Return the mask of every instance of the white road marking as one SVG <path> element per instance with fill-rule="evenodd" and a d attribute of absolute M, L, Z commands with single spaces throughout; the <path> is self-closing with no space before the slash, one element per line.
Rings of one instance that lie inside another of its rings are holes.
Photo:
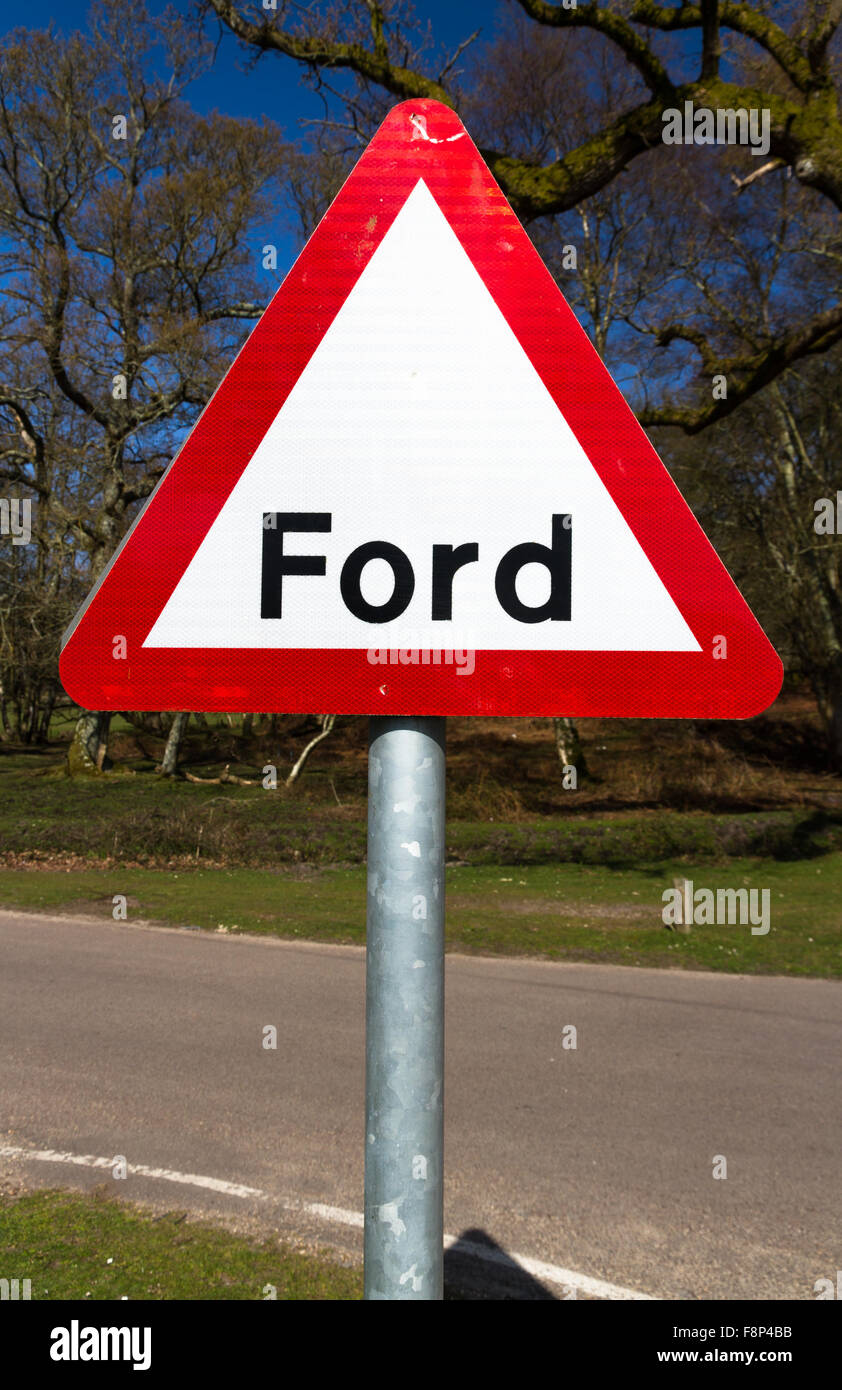
<path fill-rule="evenodd" d="M 303 1205 L 301 1209 L 324 1220 L 364 1230 L 364 1214 L 319 1203 L 308 1203 Z"/>
<path fill-rule="evenodd" d="M 173 1170 L 151 1167 L 145 1164 L 124 1164 L 127 1173 L 195 1186 L 242 1198 L 253 1197 L 262 1198 L 265 1194 L 259 1190 L 242 1185 L 201 1175 L 183 1173 Z M 110 1158 L 98 1156 L 75 1154 L 50 1150 L 39 1150 L 10 1146 L 0 1146 L 0 1157 L 18 1157 L 36 1161 L 68 1164 L 99 1169 L 113 1169 L 121 1164 L 118 1156 Z"/>
<path fill-rule="evenodd" d="M 606 1300 L 658 1301 L 652 1296 L 569 1270 L 523 1255 L 490 1248 L 452 1236 L 444 1235 L 445 1250 L 458 1246 L 459 1253 L 507 1267 L 513 1263 L 537 1279 Z"/>
<path fill-rule="evenodd" d="M 652 1296 L 519 1254 L 494 1249 L 445 1233 L 444 1250 L 457 1248 L 460 1254 L 506 1267 L 516 1265 L 539 1280 L 605 1300 L 655 1301 Z M 275 1197 L 259 1189 L 211 1177 L 140 1164 L 125 1164 L 126 1172 L 140 1176 L 201 1188 L 231 1196 L 276 1202 L 287 1210 L 305 1213 L 325 1221 L 359 1229 L 364 1227 L 364 1214 L 319 1203 L 309 1203 Z M 119 1159 L 0 1144 L 0 1157 L 110 1170 L 117 1166 Z"/>

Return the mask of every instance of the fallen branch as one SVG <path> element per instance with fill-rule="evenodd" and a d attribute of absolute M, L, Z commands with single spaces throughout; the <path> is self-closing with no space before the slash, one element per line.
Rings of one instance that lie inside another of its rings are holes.
<path fill-rule="evenodd" d="M 245 779 L 229 772 L 230 765 L 226 765 L 222 774 L 218 777 L 204 778 L 185 771 L 184 775 L 185 779 L 193 783 L 210 785 L 233 784 L 243 786 L 254 786 L 260 783 L 255 779 Z"/>

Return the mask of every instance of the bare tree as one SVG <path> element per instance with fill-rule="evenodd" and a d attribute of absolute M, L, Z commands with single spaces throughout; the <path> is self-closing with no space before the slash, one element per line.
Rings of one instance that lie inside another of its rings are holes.
<path fill-rule="evenodd" d="M 0 382 L 0 432 L 7 444 L 0 454 L 0 477 L 32 491 L 57 548 L 58 568 L 71 550 L 78 589 L 96 579 L 242 339 L 244 322 L 257 318 L 272 288 L 246 239 L 272 213 L 288 152 L 276 127 L 218 116 L 200 117 L 185 103 L 184 89 L 212 58 L 210 44 L 171 12 L 153 21 L 140 6 L 127 10 L 111 1 L 94 9 L 92 36 L 67 38 L 15 30 L 0 47 L 0 210 L 7 305 L 0 329 L 6 350 Z M 68 762 L 71 770 L 103 768 L 108 717 L 84 712 Z"/>
<path fill-rule="evenodd" d="M 309 741 L 300 754 L 285 781 L 286 786 L 293 786 L 300 776 L 306 763 L 315 747 L 330 735 L 333 730 L 337 716 L 333 714 L 323 714 L 318 717 L 320 725 L 320 732 Z"/>
<path fill-rule="evenodd" d="M 659 434 L 658 444 L 718 550 L 783 655 L 786 667 L 808 681 L 826 732 L 826 746 L 831 766 L 842 769 L 842 537 L 837 529 L 836 503 L 842 469 L 842 407 L 835 386 L 842 363 L 838 348 L 802 368 L 785 373 L 761 398 L 749 402 L 725 425 L 715 425 L 693 449 L 673 431 Z"/>
<path fill-rule="evenodd" d="M 157 770 L 160 775 L 166 777 L 175 777 L 177 770 L 178 758 L 181 744 L 189 719 L 189 713 L 177 712 L 173 717 L 161 763 Z"/>
<path fill-rule="evenodd" d="M 523 221 L 566 212 L 606 188 L 636 161 L 662 146 L 665 111 L 691 103 L 708 109 L 769 111 L 769 176 L 779 178 L 784 170 L 842 210 L 842 121 L 839 110 L 839 66 L 833 55 L 842 14 L 842 0 L 778 1 L 773 10 L 733 0 L 700 0 L 699 4 L 661 5 L 652 0 L 616 0 L 612 4 L 580 3 L 574 7 L 538 0 L 512 0 L 541 35 L 588 38 L 590 53 L 609 46 L 630 82 L 620 82 L 618 100 L 602 110 L 587 133 L 570 131 L 561 148 L 536 152 L 527 139 L 515 149 L 484 143 L 483 155 Z M 391 100 L 436 99 L 461 109 L 468 98 L 459 65 L 462 47 L 448 56 L 415 24 L 410 7 L 398 0 L 347 0 L 303 5 L 279 0 L 273 10 L 229 0 L 201 0 L 200 9 L 214 13 L 255 55 L 274 53 L 294 60 L 343 115 L 347 130 L 364 136 Z M 832 302 L 805 318 L 787 318 L 769 343 L 714 365 L 732 376 L 734 387 L 725 398 L 683 409 L 674 420 L 685 431 L 694 431 L 730 414 L 739 404 L 810 353 L 825 351 L 842 338 L 842 305 L 837 291 Z M 535 67 L 523 65 L 521 90 L 528 95 Z M 673 42 L 677 35 L 694 35 L 695 46 Z M 763 180 L 742 180 L 753 191 Z M 678 334 L 674 324 L 667 330 L 673 342 Z"/>

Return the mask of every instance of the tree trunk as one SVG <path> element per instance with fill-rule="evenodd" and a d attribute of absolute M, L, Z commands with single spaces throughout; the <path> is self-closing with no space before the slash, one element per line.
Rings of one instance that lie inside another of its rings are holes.
<path fill-rule="evenodd" d="M 41 717 L 37 737 L 39 743 L 49 743 L 49 733 L 51 721 L 56 701 L 56 692 L 54 688 L 49 691 L 49 693 L 41 713 Z"/>
<path fill-rule="evenodd" d="M 162 762 L 157 770 L 161 776 L 168 777 L 175 776 L 177 768 L 179 749 L 189 718 L 189 713 L 180 712 L 175 714 L 169 733 Z"/>
<path fill-rule="evenodd" d="M 112 714 L 109 712 L 100 714 L 97 736 L 96 763 L 97 769 L 102 772 L 107 770 L 113 765 L 107 754 L 107 745 Z"/>
<path fill-rule="evenodd" d="M 95 776 L 110 769 L 112 765 L 111 761 L 107 756 L 107 743 L 111 714 L 104 712 L 81 711 L 75 727 L 73 739 L 68 750 L 66 768 L 69 776 Z"/>
<path fill-rule="evenodd" d="M 32 744 L 36 737 L 39 709 L 39 691 L 32 694 L 27 712 L 27 722 L 24 741 L 28 744 Z"/>
<path fill-rule="evenodd" d="M 842 771 L 842 687 L 837 686 L 833 694 L 832 706 L 828 732 L 829 740 L 831 761 L 835 770 Z"/>
<path fill-rule="evenodd" d="M 556 717 L 553 721 L 557 751 L 561 766 L 571 766 L 576 768 L 577 780 L 582 780 L 588 776 L 587 764 L 583 752 L 577 728 L 573 720 L 568 717 Z"/>
<path fill-rule="evenodd" d="M 285 785 L 289 787 L 295 783 L 300 775 L 303 768 L 313 749 L 330 734 L 334 726 L 336 718 L 336 714 L 321 715 L 321 732 L 308 743 L 302 752 L 286 780 Z"/>

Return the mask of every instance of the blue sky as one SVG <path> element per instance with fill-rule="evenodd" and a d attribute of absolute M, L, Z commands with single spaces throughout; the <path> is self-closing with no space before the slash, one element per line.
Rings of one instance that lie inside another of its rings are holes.
<path fill-rule="evenodd" d="M 226 30 L 213 71 L 195 82 L 188 90 L 188 100 L 200 112 L 216 108 L 232 116 L 260 118 L 263 114 L 277 121 L 291 139 L 298 134 L 300 117 L 323 115 L 322 103 L 302 84 L 297 65 L 279 55 L 266 54 L 250 73 L 243 72 L 245 54 L 235 38 Z M 491 38 L 499 12 L 506 8 L 506 0 L 415 0 L 416 13 L 424 21 L 431 21 L 436 39 L 451 50 L 478 27 L 484 38 Z M 30 9 L 21 6 L 18 0 L 0 0 L 0 33 L 21 26 L 45 30 L 51 23 L 64 33 L 86 29 L 90 0 L 48 0 Z M 149 12 L 156 15 L 167 7 L 163 0 L 146 0 Z M 187 13 L 189 6 L 185 0 L 174 0 L 174 7 Z"/>
<path fill-rule="evenodd" d="M 307 135 L 308 129 L 301 121 L 325 116 L 323 103 L 303 81 L 298 65 L 279 54 L 264 54 L 257 65 L 246 71 L 249 52 L 225 29 L 213 69 L 189 85 L 184 95 L 194 109 L 202 113 L 217 109 L 230 116 L 257 118 L 266 116 L 277 122 L 291 141 Z M 508 7 L 509 0 L 415 0 L 415 11 L 423 23 L 430 21 L 436 41 L 450 53 L 477 28 L 483 30 L 480 39 L 491 37 L 502 12 Z M 19 27 L 43 30 L 51 25 L 62 33 L 87 32 L 90 0 L 50 0 L 29 10 L 16 0 L 0 0 L 0 35 Z M 301 236 L 288 219 L 284 224 L 256 230 L 250 239 L 257 253 L 267 239 L 277 245 L 279 256 L 278 274 L 270 276 L 269 292 L 275 288 L 287 271 L 300 248 Z M 154 16 L 168 8 L 167 0 L 146 0 L 146 9 Z M 190 14 L 189 0 L 171 0 L 173 8 Z"/>
<path fill-rule="evenodd" d="M 247 71 L 247 63 L 254 50 L 247 50 L 224 28 L 214 67 L 187 87 L 185 98 L 201 114 L 217 109 L 233 117 L 260 119 L 265 116 L 276 122 L 290 141 L 307 135 L 306 118 L 318 119 L 325 114 L 322 101 L 306 84 L 296 62 L 269 52 Z M 475 30 L 480 30 L 478 45 L 491 40 L 507 15 L 519 12 L 514 0 L 414 0 L 415 12 L 422 24 L 430 23 L 436 45 L 449 54 Z M 20 6 L 19 0 L 0 0 L 0 35 L 19 27 L 43 30 L 51 25 L 62 33 L 87 32 L 90 0 L 47 0 L 30 8 Z M 266 300 L 285 276 L 300 249 L 302 237 L 291 212 L 280 211 L 269 226 L 253 228 L 248 240 L 257 258 L 267 242 L 278 246 L 278 270 L 266 273 Z M 699 43 L 695 33 L 670 46 L 689 54 Z M 154 16 L 168 8 L 167 0 L 146 0 L 147 10 Z M 191 11 L 190 0 L 172 0 L 172 7 L 188 15 Z M 624 379 L 625 367 L 620 362 L 614 365 L 620 380 Z M 216 18 L 207 27 L 215 33 Z M 122 0 L 128 7 L 133 0 Z"/>
<path fill-rule="evenodd" d="M 286 137 L 293 141 L 308 135 L 307 119 L 320 119 L 325 113 L 321 99 L 307 86 L 296 63 L 279 54 L 264 54 L 255 66 L 246 71 L 249 53 L 225 27 L 213 69 L 188 86 L 184 96 L 193 108 L 203 113 L 217 109 L 232 117 L 270 118 L 280 125 Z M 415 0 L 415 11 L 422 23 L 431 22 L 434 36 L 450 55 L 460 42 L 478 29 L 482 30 L 479 41 L 491 38 L 502 14 L 509 8 L 510 0 Z M 16 0 L 0 0 L 0 35 L 20 26 L 42 30 L 52 25 L 61 33 L 87 32 L 90 0 L 48 0 L 29 11 Z M 256 251 L 268 239 L 278 246 L 279 257 L 278 274 L 271 277 L 273 290 L 287 272 L 301 245 L 301 234 L 288 223 L 257 231 L 251 238 Z M 147 11 L 154 16 L 168 8 L 167 0 L 146 0 Z M 189 0 L 170 0 L 171 7 L 189 15 L 191 8 Z M 207 30 L 216 33 L 216 18 Z"/>

